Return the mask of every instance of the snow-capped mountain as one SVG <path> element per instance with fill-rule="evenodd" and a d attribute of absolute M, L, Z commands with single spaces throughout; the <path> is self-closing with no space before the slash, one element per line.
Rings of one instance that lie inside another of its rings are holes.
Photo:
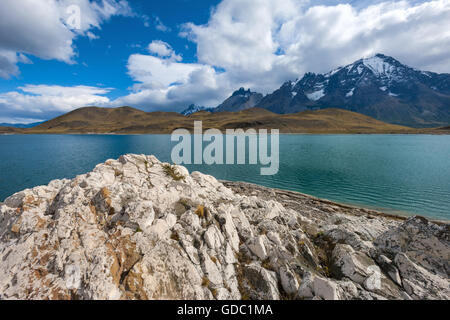
<path fill-rule="evenodd" d="M 188 108 L 181 112 L 182 115 L 188 116 L 195 113 L 202 111 L 212 112 L 213 110 L 213 108 L 208 108 L 200 106 L 194 105 L 196 104 L 191 104 Z"/>
<path fill-rule="evenodd" d="M 22 128 L 31 128 L 39 125 L 40 124 L 44 123 L 44 121 L 40 122 L 26 124 L 16 123 L 15 124 L 11 123 L 0 123 L 0 127 L 5 127 Z"/>
<path fill-rule="evenodd" d="M 262 94 L 250 91 L 251 90 L 245 90 L 244 88 L 240 88 L 240 89 L 234 92 L 233 94 L 214 110 L 214 112 L 234 112 L 249 109 L 254 107 L 262 100 L 263 96 Z"/>
<path fill-rule="evenodd" d="M 301 79 L 284 83 L 281 88 L 263 98 L 257 106 L 280 114 L 300 112 L 306 110 L 326 108 L 341 108 L 361 113 L 386 122 L 415 126 L 438 126 L 450 123 L 450 75 L 422 71 L 411 68 L 388 56 L 378 54 L 372 57 L 359 60 L 347 66 L 338 68 L 325 74 L 306 73 Z"/>

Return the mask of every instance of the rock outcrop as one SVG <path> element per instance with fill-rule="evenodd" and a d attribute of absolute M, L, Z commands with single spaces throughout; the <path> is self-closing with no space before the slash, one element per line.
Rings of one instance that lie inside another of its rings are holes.
<path fill-rule="evenodd" d="M 241 183 L 219 182 L 215 178 L 196 172 L 190 173 L 183 167 L 161 163 L 154 156 L 126 155 L 117 160 L 109 160 L 99 165 L 90 173 L 68 180 L 53 181 L 48 185 L 22 191 L 8 198 L 0 207 L 0 299 L 392 299 L 450 299 L 449 277 L 450 233 L 448 224 L 436 224 L 419 217 L 405 219 L 378 214 L 371 211 L 342 206 L 296 193 L 275 190 Z"/>

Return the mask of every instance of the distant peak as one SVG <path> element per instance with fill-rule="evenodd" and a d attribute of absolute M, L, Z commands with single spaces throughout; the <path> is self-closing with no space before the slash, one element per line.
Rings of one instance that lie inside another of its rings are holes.
<path fill-rule="evenodd" d="M 390 57 L 385 55 L 381 53 L 378 53 L 373 56 L 375 57 L 382 58 L 382 59 L 386 58 L 390 58 Z"/>
<path fill-rule="evenodd" d="M 248 95 L 251 94 L 251 90 L 250 89 L 246 90 L 244 89 L 246 88 L 241 87 L 241 88 L 233 93 L 232 96 L 244 95 Z"/>

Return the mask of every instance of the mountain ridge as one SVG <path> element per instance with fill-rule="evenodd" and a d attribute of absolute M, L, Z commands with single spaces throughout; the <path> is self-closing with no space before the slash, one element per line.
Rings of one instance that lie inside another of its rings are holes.
<path fill-rule="evenodd" d="M 261 93 L 253 92 L 250 89 L 246 90 L 242 86 L 239 90 L 235 91 L 232 95 L 216 108 L 211 110 L 216 113 L 221 112 L 234 112 L 249 109 L 256 107 L 263 98 L 263 96 Z"/>
<path fill-rule="evenodd" d="M 406 66 L 394 58 L 381 54 L 376 54 L 375 56 L 361 59 L 344 67 L 340 67 L 324 74 L 307 73 L 300 79 L 285 82 L 281 87 L 270 94 L 266 95 L 256 107 L 267 109 L 275 113 L 283 114 L 311 110 L 330 108 L 339 108 L 364 114 L 385 122 L 417 127 L 444 126 L 450 124 L 450 74 L 439 74 L 432 72 L 422 71 Z"/>
<path fill-rule="evenodd" d="M 208 112 L 213 112 L 215 108 L 209 108 L 202 106 L 198 106 L 194 104 L 191 104 L 190 106 L 181 112 L 179 113 L 185 116 L 189 116 L 189 115 L 203 111 Z"/>

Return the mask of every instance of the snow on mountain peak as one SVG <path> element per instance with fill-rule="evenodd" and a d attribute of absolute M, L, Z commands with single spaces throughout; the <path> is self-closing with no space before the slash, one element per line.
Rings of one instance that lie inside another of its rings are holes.
<path fill-rule="evenodd" d="M 396 71 L 397 68 L 393 65 L 377 54 L 376 56 L 369 58 L 363 59 L 363 64 L 368 68 L 377 76 L 389 75 Z"/>
<path fill-rule="evenodd" d="M 313 101 L 317 101 L 321 99 L 321 98 L 325 96 L 325 93 L 324 89 L 320 89 L 322 90 L 319 90 L 305 95 L 307 96 L 309 100 Z"/>

